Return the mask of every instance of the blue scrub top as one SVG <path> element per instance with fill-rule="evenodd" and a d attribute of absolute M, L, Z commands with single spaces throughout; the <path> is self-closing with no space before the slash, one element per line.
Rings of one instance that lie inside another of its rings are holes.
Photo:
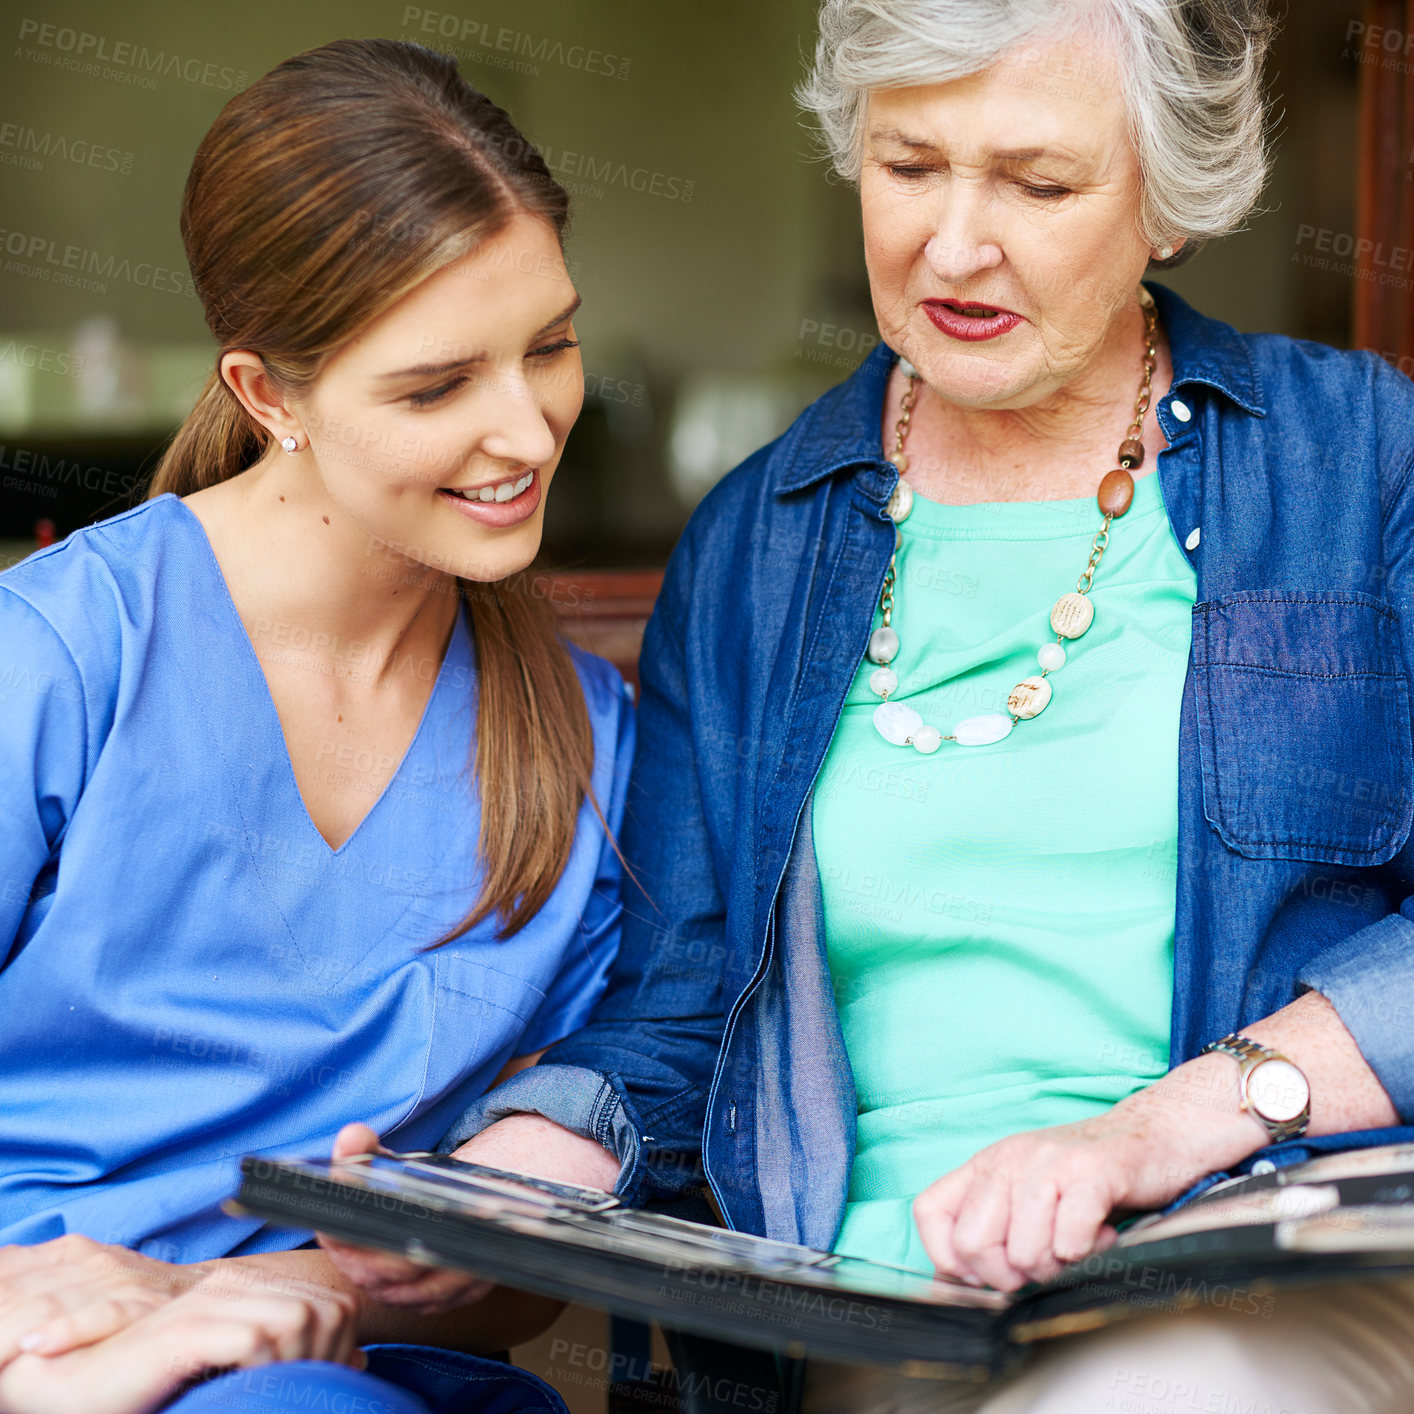
<path fill-rule="evenodd" d="M 341 1124 L 366 1120 L 396 1148 L 430 1148 L 511 1057 L 533 1052 L 578 1028 L 600 994 L 619 939 L 618 863 L 587 803 L 567 868 L 549 902 L 519 935 L 499 942 L 490 921 L 436 951 L 422 950 L 467 914 L 477 895 L 479 812 L 471 768 L 477 695 L 473 650 L 464 610 L 437 677 L 416 735 L 396 773 L 355 833 L 336 851 L 319 834 L 300 799 L 277 713 L 258 661 L 200 523 L 179 498 L 167 494 L 37 553 L 0 576 L 0 1243 L 35 1243 L 73 1231 L 179 1262 L 297 1246 L 310 1235 L 222 1215 L 217 1205 L 234 1190 L 242 1154 L 326 1151 Z M 572 649 L 593 725 L 595 792 L 617 832 L 632 745 L 633 715 L 623 679 L 603 660 Z"/>

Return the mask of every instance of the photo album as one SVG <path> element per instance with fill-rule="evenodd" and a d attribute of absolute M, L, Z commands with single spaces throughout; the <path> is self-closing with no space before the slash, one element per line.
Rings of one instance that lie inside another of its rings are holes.
<path fill-rule="evenodd" d="M 732 1343 L 849 1363 L 903 1366 L 916 1373 L 963 1377 L 1009 1369 L 1038 1341 L 1156 1310 L 1179 1310 L 1206 1302 L 1260 1314 L 1281 1286 L 1414 1271 L 1414 1144 L 1333 1154 L 1264 1174 L 1225 1180 L 1171 1214 L 1142 1216 L 1125 1227 L 1113 1247 L 1070 1266 L 1054 1281 L 1009 1294 L 938 1278 L 932 1274 L 796 1246 L 625 1206 L 611 1193 L 545 1181 L 433 1154 L 377 1155 L 339 1161 L 248 1157 L 228 1212 L 404 1254 L 420 1262 L 467 1270 L 512 1286 Z"/>

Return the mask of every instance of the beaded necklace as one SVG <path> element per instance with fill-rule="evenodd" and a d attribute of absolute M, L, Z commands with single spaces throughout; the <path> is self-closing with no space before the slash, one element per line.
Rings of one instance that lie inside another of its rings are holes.
<path fill-rule="evenodd" d="M 1051 701 L 1052 687 L 1047 677 L 1066 663 L 1065 641 L 1081 638 L 1094 621 L 1094 605 L 1088 594 L 1107 545 L 1110 524 L 1129 510 L 1135 489 L 1131 469 L 1143 464 L 1142 431 L 1156 365 L 1156 316 L 1152 296 L 1141 286 L 1138 293 L 1145 321 L 1145 350 L 1133 421 L 1119 447 L 1119 467 L 1105 474 L 1099 485 L 1096 500 L 1104 521 L 1093 539 L 1090 557 L 1073 590 L 1060 596 L 1051 610 L 1050 625 L 1057 639 L 1041 646 L 1037 655 L 1040 672 L 1019 682 L 1008 697 L 1006 713 L 986 713 L 962 719 L 949 734 L 926 722 L 914 708 L 889 700 L 899 681 L 893 668 L 902 644 L 891 624 L 897 587 L 896 558 L 902 535 L 895 530 L 895 552 L 891 557 L 880 596 L 882 626 L 872 631 L 865 656 L 877 666 L 869 679 L 870 689 L 883 700 L 873 713 L 874 726 L 886 741 L 931 755 L 947 740 L 966 747 L 992 744 L 1008 736 L 1017 722 L 1037 717 Z M 900 365 L 908 380 L 895 430 L 892 458 L 901 477 L 885 510 L 896 526 L 908 519 L 915 493 L 903 478 L 908 468 L 905 444 L 920 382 L 918 370 L 901 358 Z"/>

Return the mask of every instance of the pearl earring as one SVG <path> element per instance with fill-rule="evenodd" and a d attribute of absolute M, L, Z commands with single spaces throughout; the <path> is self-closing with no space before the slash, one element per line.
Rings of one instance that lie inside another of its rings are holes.
<path fill-rule="evenodd" d="M 297 439 L 293 436 L 287 436 L 282 439 L 280 444 L 284 451 L 289 454 L 295 454 L 298 450 L 298 444 Z"/>
<path fill-rule="evenodd" d="M 1166 260 L 1172 257 L 1174 253 L 1174 248 L 1170 245 L 1166 245 L 1158 249 L 1157 255 L 1160 260 Z"/>

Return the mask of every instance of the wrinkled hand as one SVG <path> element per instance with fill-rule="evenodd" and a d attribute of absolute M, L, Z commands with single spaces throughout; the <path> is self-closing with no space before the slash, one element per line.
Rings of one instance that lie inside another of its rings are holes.
<path fill-rule="evenodd" d="M 925 1247 L 939 1274 L 1012 1292 L 1029 1281 L 1049 1281 L 1067 1264 L 1109 1246 L 1117 1235 L 1108 1218 L 1118 1209 L 1158 1207 L 1183 1191 L 1202 1168 L 1177 1161 L 1160 1140 L 1148 1109 L 1123 1102 L 1106 1113 L 1081 1122 L 1022 1133 L 993 1144 L 925 1190 L 914 1203 L 914 1216 Z"/>
<path fill-rule="evenodd" d="M 320 1232 L 317 1241 L 340 1272 L 374 1300 L 422 1315 L 432 1315 L 477 1301 L 494 1289 L 496 1283 L 462 1272 L 421 1265 L 397 1254 L 346 1244 Z M 366 1125 L 352 1124 L 341 1129 L 333 1149 L 333 1158 L 347 1158 L 363 1153 L 383 1153 L 375 1132 Z"/>
<path fill-rule="evenodd" d="M 233 1285 L 228 1271 L 208 1276 L 108 1338 L 55 1357 L 21 1354 L 0 1370 L 0 1414 L 145 1414 L 164 1405 L 183 1385 L 208 1371 L 252 1367 L 276 1361 L 307 1359 L 331 1360 L 362 1368 L 367 1360 L 355 1344 L 356 1298 L 307 1283 L 287 1282 L 261 1290 L 247 1282 Z"/>
<path fill-rule="evenodd" d="M 206 1275 L 206 1267 L 174 1265 L 150 1259 L 125 1248 L 103 1244 L 75 1233 L 37 1245 L 0 1247 L 0 1369 L 24 1351 L 53 1356 L 107 1338 L 180 1295 Z"/>

